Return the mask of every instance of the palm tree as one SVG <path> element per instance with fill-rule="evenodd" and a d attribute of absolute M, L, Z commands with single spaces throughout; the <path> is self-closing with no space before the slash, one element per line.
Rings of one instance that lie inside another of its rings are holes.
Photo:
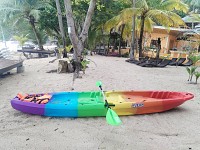
<path fill-rule="evenodd" d="M 113 18 L 106 23 L 107 28 L 111 27 L 116 26 L 122 23 L 122 22 L 128 24 L 128 22 L 130 22 L 133 15 L 134 13 L 137 17 L 136 22 L 136 28 L 139 32 L 139 42 L 138 40 L 139 48 L 139 57 L 142 57 L 142 48 L 143 34 L 145 30 L 148 31 L 152 31 L 153 26 L 151 25 L 156 24 L 162 25 L 166 27 L 178 27 L 181 25 L 186 25 L 183 21 L 180 16 L 173 12 L 174 9 L 184 11 L 182 12 L 187 12 L 188 10 L 188 6 L 179 0 L 164 0 L 166 1 L 161 0 L 157 0 L 156 2 L 149 0 L 136 0 L 136 7 L 135 9 L 131 8 L 124 9 L 119 15 Z M 110 25 L 112 21 L 113 25 Z"/>
<path fill-rule="evenodd" d="M 6 14 L 6 16 L 9 16 L 9 19 L 13 20 L 14 24 L 14 25 L 21 22 L 22 20 L 26 20 L 31 26 L 37 42 L 40 49 L 43 49 L 42 40 L 41 40 L 39 32 L 37 30 L 36 24 L 39 17 L 40 9 L 46 6 L 47 3 L 44 2 L 40 0 L 22 0 L 18 1 L 16 0 L 12 0 L 12 3 L 11 1 L 2 3 L 0 11 Z"/>
<path fill-rule="evenodd" d="M 190 5 L 190 10 L 194 13 L 199 12 L 200 8 L 200 1 L 198 0 L 184 0 L 184 2 Z"/>
<path fill-rule="evenodd" d="M 55 0 L 57 9 L 58 19 L 59 26 L 62 39 L 63 45 L 64 53 L 63 57 L 67 57 L 66 44 L 66 39 L 63 26 L 62 14 L 60 5 L 60 1 L 59 0 Z"/>
<path fill-rule="evenodd" d="M 89 8 L 88 9 L 85 19 L 83 27 L 81 32 L 80 35 L 77 35 L 77 33 L 75 30 L 75 22 L 73 16 L 74 16 L 72 10 L 72 4 L 71 0 L 64 0 L 65 7 L 66 13 L 67 23 L 68 27 L 68 31 L 70 39 L 71 42 L 74 50 L 74 55 L 73 55 L 76 68 L 75 69 L 74 79 L 78 77 L 79 77 L 79 72 L 81 68 L 81 53 L 83 52 L 84 48 L 84 43 L 86 40 L 88 36 L 88 31 L 91 23 L 92 15 L 93 15 L 97 0 L 90 0 Z"/>

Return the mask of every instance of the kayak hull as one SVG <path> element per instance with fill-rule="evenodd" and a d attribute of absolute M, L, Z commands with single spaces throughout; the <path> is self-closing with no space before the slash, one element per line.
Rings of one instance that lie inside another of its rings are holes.
<path fill-rule="evenodd" d="M 66 92 L 48 93 L 52 96 L 47 104 L 39 104 L 31 102 L 25 102 L 20 100 L 17 96 L 11 100 L 11 104 L 13 108 L 20 111 L 25 113 L 45 116 L 58 117 L 82 117 L 101 116 L 105 116 L 107 111 L 101 92 L 97 91 L 91 91 L 89 92 Z M 104 93 L 111 108 L 119 115 L 128 115 L 143 114 L 163 112 L 177 107 L 182 104 L 186 101 L 191 99 L 195 96 L 193 94 L 185 92 L 158 91 L 108 91 Z"/>

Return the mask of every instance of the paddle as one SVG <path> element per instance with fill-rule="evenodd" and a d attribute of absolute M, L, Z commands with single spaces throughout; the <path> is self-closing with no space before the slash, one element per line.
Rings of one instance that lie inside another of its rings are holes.
<path fill-rule="evenodd" d="M 100 81 L 96 82 L 96 84 L 100 89 L 102 93 L 104 101 L 105 101 L 105 107 L 107 107 L 106 119 L 107 123 L 111 125 L 116 126 L 120 125 L 122 123 L 119 117 L 115 111 L 111 109 L 111 108 L 108 103 L 108 101 L 107 101 L 103 91 L 102 88 L 102 83 L 103 82 Z"/>

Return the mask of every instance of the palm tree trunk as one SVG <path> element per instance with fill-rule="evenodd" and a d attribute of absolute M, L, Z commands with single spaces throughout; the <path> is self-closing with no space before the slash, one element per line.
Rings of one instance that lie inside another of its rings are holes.
<path fill-rule="evenodd" d="M 119 39 L 119 47 L 118 48 L 120 58 L 121 56 L 121 36 Z"/>
<path fill-rule="evenodd" d="M 106 52 L 105 39 L 103 32 L 103 28 L 102 26 L 101 31 L 102 40 L 104 51 L 104 55 Z"/>
<path fill-rule="evenodd" d="M 142 43 L 143 39 L 144 27 L 145 17 L 145 13 L 141 15 L 141 23 L 140 36 L 138 43 L 139 43 L 139 58 L 143 57 L 142 56 Z"/>
<path fill-rule="evenodd" d="M 35 27 L 35 24 L 34 23 L 30 23 L 32 27 L 35 37 L 39 47 L 39 50 L 44 50 L 41 40 L 37 31 Z"/>
<path fill-rule="evenodd" d="M 132 19 L 132 37 L 131 48 L 130 55 L 130 59 L 134 59 L 134 55 L 135 45 L 135 14 L 134 12 Z M 135 9 L 135 0 L 133 0 L 133 9 Z"/>
<path fill-rule="evenodd" d="M 121 31 L 119 39 L 119 49 L 118 47 L 119 53 L 120 58 L 121 56 L 121 43 L 123 39 L 122 37 L 123 35 L 125 24 L 122 24 L 121 29 Z"/>
<path fill-rule="evenodd" d="M 108 46 L 108 48 L 105 54 L 106 56 L 110 50 L 110 43 L 111 39 L 109 35 Z"/>
<path fill-rule="evenodd" d="M 60 4 L 59 0 L 55 0 L 56 2 L 57 11 L 58 15 L 59 26 L 61 34 L 62 40 L 64 51 L 63 57 L 67 57 L 66 44 L 66 39 L 63 26 L 62 16 Z"/>
<path fill-rule="evenodd" d="M 67 22 L 69 35 L 71 43 L 72 43 L 74 51 L 74 59 L 76 67 L 75 70 L 75 77 L 76 79 L 79 75 L 81 60 L 81 53 L 84 49 L 84 47 L 83 43 L 84 43 L 88 35 L 88 31 L 91 23 L 92 16 L 94 12 L 94 9 L 96 5 L 96 1 L 98 0 L 91 0 L 89 6 L 87 14 L 85 20 L 82 32 L 81 32 L 80 36 L 77 36 L 77 34 L 75 30 L 75 23 L 73 18 L 73 14 L 71 4 L 71 0 L 64 0 L 65 7 L 66 13 Z"/>

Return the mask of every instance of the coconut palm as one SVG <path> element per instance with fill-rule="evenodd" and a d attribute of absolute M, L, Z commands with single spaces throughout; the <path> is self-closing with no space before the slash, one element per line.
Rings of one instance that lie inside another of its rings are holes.
<path fill-rule="evenodd" d="M 181 25 L 185 25 L 180 16 L 173 12 L 174 9 L 184 11 L 182 12 L 187 12 L 189 7 L 180 0 L 164 0 L 166 1 L 160 0 L 155 1 L 147 0 L 136 0 L 136 7 L 135 9 L 131 8 L 124 9 L 119 15 L 113 18 L 106 23 L 106 28 L 117 27 L 121 24 L 123 23 L 128 24 L 128 22 L 131 22 L 133 14 L 137 15 L 136 24 L 136 28 L 139 32 L 139 42 L 138 40 L 139 46 L 139 57 L 142 57 L 142 47 L 143 35 L 144 31 L 152 31 L 153 24 L 164 25 L 162 26 L 169 27 L 178 27 Z"/>
<path fill-rule="evenodd" d="M 43 49 L 42 42 L 38 30 L 37 32 L 37 27 L 36 25 L 37 21 L 39 18 L 40 9 L 46 6 L 48 4 L 43 1 L 39 0 L 22 0 L 18 1 L 16 0 L 12 0 L 10 1 L 1 3 L 1 7 L 0 11 L 6 15 L 9 19 L 13 20 L 14 24 L 14 25 L 21 22 L 22 20 L 26 20 L 31 26 L 37 42 L 40 49 Z"/>

